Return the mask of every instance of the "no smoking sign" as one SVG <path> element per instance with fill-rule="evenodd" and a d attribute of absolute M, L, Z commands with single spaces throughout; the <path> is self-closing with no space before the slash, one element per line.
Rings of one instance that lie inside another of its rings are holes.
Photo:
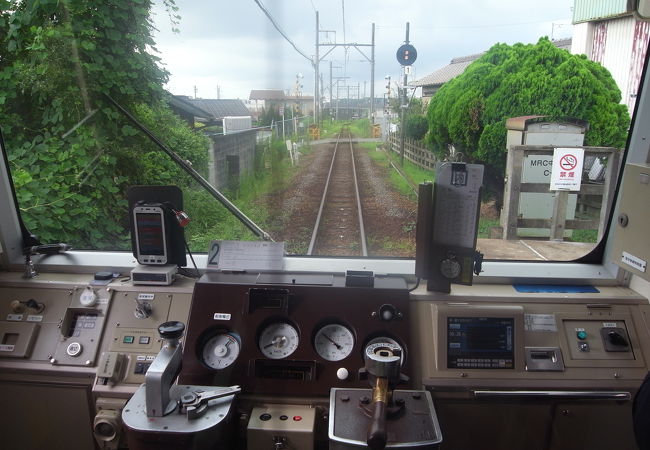
<path fill-rule="evenodd" d="M 577 165 L 578 161 L 578 160 L 575 156 L 571 154 L 567 154 L 567 155 L 562 156 L 559 163 L 562 170 L 567 171 L 571 171 L 575 169 Z"/>
<path fill-rule="evenodd" d="M 580 191 L 582 171 L 584 156 L 584 149 L 580 148 L 557 148 L 554 150 L 550 190 L 559 190 Z"/>

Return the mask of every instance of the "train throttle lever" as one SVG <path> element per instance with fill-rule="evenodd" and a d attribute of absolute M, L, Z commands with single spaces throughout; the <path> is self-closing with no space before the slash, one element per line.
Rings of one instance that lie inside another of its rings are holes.
<path fill-rule="evenodd" d="M 394 405 L 392 401 L 392 390 L 404 377 L 400 374 L 401 362 L 401 348 L 391 343 L 386 342 L 372 344 L 365 349 L 365 366 L 371 386 L 373 387 L 372 402 L 369 409 L 364 408 L 372 420 L 367 433 L 367 445 L 373 450 L 380 450 L 385 448 L 387 441 L 386 421 L 387 417 L 398 412 L 403 404 Z"/>

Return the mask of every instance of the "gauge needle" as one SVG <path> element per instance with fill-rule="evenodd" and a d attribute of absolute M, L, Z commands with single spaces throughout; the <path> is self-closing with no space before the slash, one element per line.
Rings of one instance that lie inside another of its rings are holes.
<path fill-rule="evenodd" d="M 323 336 L 333 344 L 335 345 L 338 350 L 341 350 L 342 348 L 342 346 L 336 342 L 330 337 L 327 335 L 323 333 Z"/>
<path fill-rule="evenodd" d="M 277 336 L 271 341 L 272 342 L 263 347 L 265 348 L 264 349 L 275 345 L 275 346 L 279 347 L 288 339 L 284 336 Z"/>

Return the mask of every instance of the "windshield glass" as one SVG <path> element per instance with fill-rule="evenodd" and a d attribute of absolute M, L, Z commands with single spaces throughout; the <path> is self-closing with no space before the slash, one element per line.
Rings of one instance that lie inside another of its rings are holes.
<path fill-rule="evenodd" d="M 276 241 L 285 241 L 288 254 L 325 256 L 414 257 L 419 183 L 435 181 L 437 163 L 448 161 L 484 164 L 477 246 L 487 259 L 574 260 L 591 251 L 604 234 L 644 62 L 650 27 L 624 2 L 613 2 L 606 14 L 589 0 L 436 2 L 299 0 L 223 2 L 67 0 L 34 2 L 4 1 L 0 21 L 3 37 L 0 55 L 0 121 L 22 218 L 43 243 L 64 242 L 79 250 L 131 250 L 128 190 L 133 185 L 176 185 L 183 191 L 184 209 L 191 220 L 185 231 L 192 252 L 206 252 L 214 239 L 256 240 L 260 237 L 219 202 L 114 104 L 121 105 L 156 138 L 230 201 L 259 229 Z"/>

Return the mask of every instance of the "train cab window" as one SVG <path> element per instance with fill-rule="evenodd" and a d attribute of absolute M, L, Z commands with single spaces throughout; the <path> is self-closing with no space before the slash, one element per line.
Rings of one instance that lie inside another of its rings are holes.
<path fill-rule="evenodd" d="M 0 0 L 0 395 L 11 408 L 0 423 L 7 448 L 52 449 L 228 448 L 233 450 L 358 448 L 521 449 L 634 449 L 633 400 L 650 369 L 650 241 L 648 237 L 650 170 L 650 75 L 650 0 L 549 0 L 542 2 L 503 0 L 265 0 L 227 1 L 201 0 Z M 245 260 L 245 267 L 221 264 L 216 252 Z"/>
<path fill-rule="evenodd" d="M 489 261 L 564 262 L 586 258 L 600 264 L 606 238 L 646 58 L 648 23 L 626 5 L 604 19 L 588 1 L 557 0 L 538 5 L 481 2 L 464 11 L 456 5 L 433 7 L 429 2 L 343 2 L 335 7 L 315 0 L 274 3 L 243 2 L 224 9 L 212 2 L 184 4 L 171 1 L 114 3 L 5 1 L 0 19 L 4 37 L 0 70 L 0 126 L 19 213 L 26 228 L 44 243 L 65 242 L 77 251 L 124 253 L 130 249 L 126 193 L 130 185 L 177 185 L 182 189 L 191 224 L 186 230 L 190 250 L 206 254 L 211 240 L 257 240 L 262 236 L 286 243 L 287 255 L 298 257 L 383 259 L 399 265 L 385 271 L 410 273 L 416 248 L 417 184 L 435 179 L 437 164 L 446 161 L 484 164 L 477 246 Z M 251 223 L 243 223 L 157 145 L 161 143 L 240 210 Z M 17 225 L 9 222 L 3 232 L 6 248 L 16 248 Z"/>

